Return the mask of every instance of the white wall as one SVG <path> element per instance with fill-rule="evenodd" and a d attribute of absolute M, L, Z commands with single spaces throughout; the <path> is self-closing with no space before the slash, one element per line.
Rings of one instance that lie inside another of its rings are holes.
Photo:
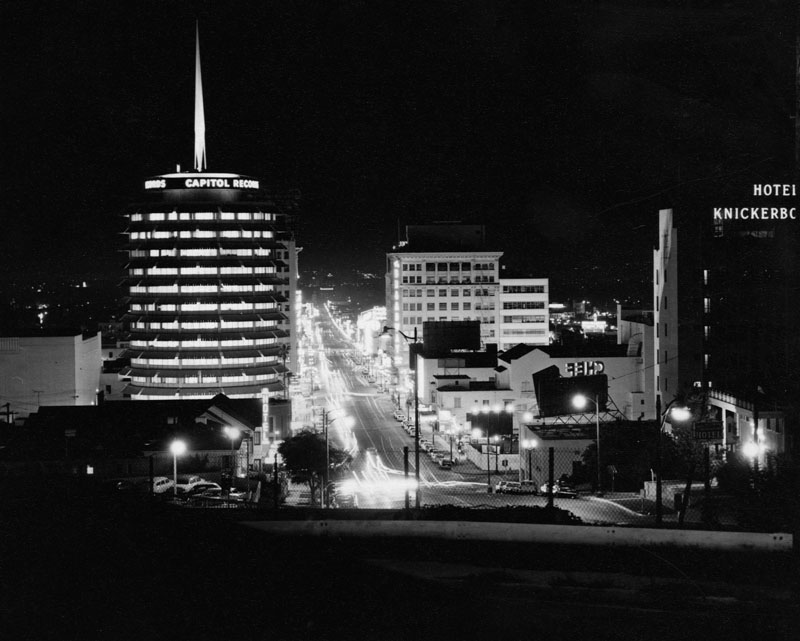
<path fill-rule="evenodd" d="M 569 376 L 567 365 L 573 363 L 586 363 L 603 362 L 603 372 L 608 378 L 608 393 L 619 409 L 630 420 L 637 420 L 643 412 L 645 419 L 654 417 L 654 400 L 652 395 L 647 394 L 644 357 L 629 356 L 617 357 L 594 357 L 588 356 L 552 357 L 543 350 L 536 349 L 510 363 L 501 362 L 508 369 L 498 376 L 501 381 L 509 386 L 522 401 L 530 399 L 529 404 L 534 405 L 534 396 L 532 380 L 533 374 L 553 365 L 557 366 L 562 376 Z"/>
<path fill-rule="evenodd" d="M 549 344 L 549 280 L 540 278 L 508 279 L 500 279 L 499 297 L 496 320 L 498 350 L 508 349 L 519 343 L 545 345 Z M 530 316 L 543 317 L 541 322 L 505 322 L 504 318 L 511 316 Z M 542 305 L 541 309 L 503 309 L 506 305 L 515 303 L 538 303 Z M 534 286 L 543 288 L 543 292 L 510 293 L 504 290 L 514 287 L 532 287 Z M 537 334 L 523 334 L 511 335 L 512 331 L 523 332 L 537 331 Z"/>
<path fill-rule="evenodd" d="M 17 418 L 25 417 L 42 405 L 90 405 L 96 402 L 96 393 L 100 386 L 101 359 L 101 337 L 99 333 L 84 340 L 81 335 L 65 336 L 0 337 L 0 398 L 4 402 L 10 402 L 12 411 L 17 412 Z"/>

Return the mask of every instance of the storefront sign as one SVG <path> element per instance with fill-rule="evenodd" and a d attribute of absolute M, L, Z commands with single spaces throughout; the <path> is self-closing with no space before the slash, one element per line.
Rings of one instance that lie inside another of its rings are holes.
<path fill-rule="evenodd" d="M 572 362 L 565 365 L 566 376 L 581 376 L 601 374 L 604 370 L 604 363 L 601 361 L 595 361 L 591 362 L 585 361 L 579 362 Z"/>

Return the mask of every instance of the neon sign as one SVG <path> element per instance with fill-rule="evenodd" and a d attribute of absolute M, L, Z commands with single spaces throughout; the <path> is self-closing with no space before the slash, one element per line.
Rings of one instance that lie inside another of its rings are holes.
<path fill-rule="evenodd" d="M 252 178 L 195 174 L 184 177 L 162 177 L 149 179 L 144 182 L 144 190 L 167 189 L 235 189 L 256 190 L 260 189 L 260 181 Z"/>

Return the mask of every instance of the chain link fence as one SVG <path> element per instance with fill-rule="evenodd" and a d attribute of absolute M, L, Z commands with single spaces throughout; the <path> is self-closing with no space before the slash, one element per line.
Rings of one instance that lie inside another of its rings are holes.
<path fill-rule="evenodd" d="M 326 493 L 292 481 L 287 471 L 269 464 L 245 474 L 245 467 L 228 455 L 203 455 L 180 457 L 177 462 L 178 492 L 174 488 L 173 458 L 165 455 L 101 461 L 3 462 L 3 477 L 47 479 L 60 476 L 85 477 L 114 494 L 148 495 L 158 501 L 180 500 L 183 505 L 208 508 L 267 509 L 316 508 L 405 511 L 457 508 L 462 515 L 472 510 L 474 518 L 491 519 L 492 509 L 498 520 L 508 519 L 509 509 L 523 519 L 537 520 L 538 510 L 551 508 L 568 513 L 570 522 L 627 526 L 653 526 L 796 533 L 800 527 L 800 471 L 791 460 L 779 460 L 760 466 L 731 455 L 723 468 L 715 469 L 713 479 L 697 478 L 688 486 L 685 479 L 662 479 L 660 507 L 655 473 L 634 482 L 622 479 L 624 469 L 617 475 L 607 465 L 600 475 L 583 461 L 581 451 L 573 449 L 540 448 L 511 454 L 437 437 L 436 442 L 422 440 L 418 467 L 412 441 L 402 449 L 362 450 L 353 457 L 348 470 L 333 480 Z"/>
<path fill-rule="evenodd" d="M 494 451 L 469 451 L 469 447 L 435 447 L 426 443 L 419 453 L 419 476 L 416 472 L 415 453 L 411 447 L 400 450 L 366 451 L 356 456 L 347 475 L 337 480 L 331 491 L 329 506 L 365 509 L 443 508 L 448 506 L 476 510 L 516 510 L 521 513 L 527 508 L 556 508 L 567 512 L 577 521 L 588 524 L 609 524 L 627 526 L 652 526 L 761 531 L 795 531 L 800 510 L 797 466 L 787 461 L 781 468 L 764 469 L 753 475 L 753 468 L 731 459 L 728 473 L 735 479 L 699 478 L 688 484 L 685 479 L 662 479 L 660 497 L 655 472 L 636 489 L 614 478 L 615 472 L 605 467 L 599 476 L 596 469 L 587 469 L 580 452 L 573 449 L 545 448 L 510 457 Z M 302 507 L 315 504 L 306 486 L 289 486 L 285 505 Z"/>

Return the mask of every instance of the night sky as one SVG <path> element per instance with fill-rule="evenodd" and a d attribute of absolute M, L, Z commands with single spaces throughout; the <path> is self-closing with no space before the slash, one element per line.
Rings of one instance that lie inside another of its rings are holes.
<path fill-rule="evenodd" d="M 795 2 L 529 2 L 449 1 L 231 2 L 27 2 L 2 3 L 2 232 L 0 259 L 5 274 L 121 274 L 124 257 L 119 251 L 125 205 L 136 200 L 143 177 L 191 167 L 193 148 L 194 19 L 200 21 L 209 171 L 244 173 L 303 194 L 298 241 L 304 248 L 300 270 L 318 267 L 333 271 L 352 266 L 379 272 L 399 225 L 442 219 L 487 223 L 492 246 L 507 251 L 510 267 L 550 278 L 569 295 L 603 286 L 602 295 L 623 297 L 644 292 L 643 278 L 649 275 L 658 209 L 674 205 L 711 217 L 711 206 L 748 206 L 752 182 L 791 182 L 793 151 Z M 589 266 L 595 269 L 584 282 L 574 278 Z"/>

